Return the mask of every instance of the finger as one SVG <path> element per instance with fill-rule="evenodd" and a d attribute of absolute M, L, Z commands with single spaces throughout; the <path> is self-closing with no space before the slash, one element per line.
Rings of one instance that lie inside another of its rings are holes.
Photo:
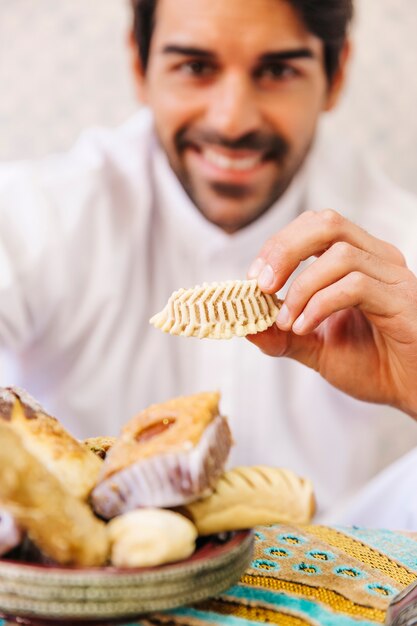
<path fill-rule="evenodd" d="M 321 254 L 338 241 L 343 241 L 394 264 L 405 265 L 403 256 L 395 247 L 388 243 L 374 237 L 336 212 L 330 209 L 319 212 L 309 211 L 305 212 L 266 242 L 257 258 L 249 269 L 248 278 L 257 278 L 260 288 L 267 293 L 272 293 L 278 291 L 301 262 L 312 256 L 316 256 Z"/>
<path fill-rule="evenodd" d="M 265 331 L 252 335 L 247 335 L 246 338 L 260 349 L 264 354 L 274 357 L 290 357 L 318 371 L 321 341 L 317 335 L 313 333 L 306 336 L 300 336 L 290 332 L 281 331 L 275 324 Z"/>
<path fill-rule="evenodd" d="M 395 283 L 400 281 L 403 274 L 409 271 L 387 262 L 379 257 L 355 247 L 348 243 L 339 241 L 332 246 L 295 278 L 289 288 L 277 319 L 278 326 L 284 330 L 290 329 L 314 294 L 333 284 L 352 272 L 357 271 L 385 283 Z"/>
<path fill-rule="evenodd" d="M 326 319 L 332 314 L 342 310 L 357 307 L 365 314 L 390 318 L 400 313 L 403 307 L 403 295 L 402 290 L 393 285 L 389 285 L 355 270 L 335 283 L 316 293 L 309 301 L 301 314 L 292 325 L 292 331 L 297 334 L 304 335 L 313 331 Z"/>

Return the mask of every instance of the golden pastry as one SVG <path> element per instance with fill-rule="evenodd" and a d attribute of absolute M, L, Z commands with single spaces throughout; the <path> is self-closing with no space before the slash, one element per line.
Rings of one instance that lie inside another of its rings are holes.
<path fill-rule="evenodd" d="M 280 302 L 275 295 L 264 294 L 259 288 L 256 280 L 236 280 L 216 283 L 204 283 L 191 289 L 180 289 L 172 294 L 163 310 L 152 317 L 150 323 L 165 332 L 175 335 L 193 336 L 199 338 L 228 339 L 234 336 L 244 336 L 264 331 L 274 323 L 280 307 Z"/>
<path fill-rule="evenodd" d="M 219 394 L 210 392 L 172 399 L 164 403 L 152 405 L 130 421 L 124 428 L 121 435 L 112 447 L 103 463 L 98 483 L 92 493 L 92 502 L 96 511 L 104 518 L 110 518 L 139 507 L 172 507 L 191 501 L 211 491 L 223 471 L 232 443 L 230 430 L 226 419 L 218 413 Z"/>
<path fill-rule="evenodd" d="M 87 504 L 71 494 L 62 484 L 25 446 L 23 440 L 13 429 L 10 423 L 0 420 L 0 500 L 4 508 L 9 511 L 20 527 L 27 532 L 28 536 L 44 555 L 60 564 L 87 566 L 103 565 L 107 560 L 109 549 L 109 540 L 105 524 L 96 518 Z"/>
<path fill-rule="evenodd" d="M 0 388 L 0 420 L 5 420 L 10 426 L 22 439 L 27 449 L 41 461 L 62 483 L 72 494 L 82 499 L 86 499 L 96 482 L 101 466 L 100 460 L 89 450 L 69 434 L 57 420 L 46 413 L 37 401 L 24 391 L 17 388 Z"/>
<path fill-rule="evenodd" d="M 310 522 L 315 510 L 315 501 L 311 482 L 298 476 L 289 470 L 263 466 L 233 468 L 220 478 L 212 495 L 186 505 L 184 509 L 196 526 L 200 535 L 207 535 L 227 531 L 251 528 L 257 525 L 268 525 L 278 523 L 288 523 L 301 524 Z"/>

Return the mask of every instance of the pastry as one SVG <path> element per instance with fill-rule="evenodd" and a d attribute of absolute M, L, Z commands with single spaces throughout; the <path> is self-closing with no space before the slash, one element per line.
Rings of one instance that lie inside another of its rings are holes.
<path fill-rule="evenodd" d="M 197 533 L 195 526 L 186 518 L 179 514 L 168 510 L 158 509 L 142 509 L 127 513 L 110 521 L 108 527 L 111 545 L 111 563 L 119 567 L 149 567 L 186 559 L 194 552 Z"/>
<path fill-rule="evenodd" d="M 92 503 L 97 513 L 105 518 L 110 518 L 139 507 L 173 507 L 193 500 L 210 492 L 223 472 L 232 442 L 230 430 L 226 419 L 220 415 L 218 407 L 219 393 L 201 393 L 192 396 L 175 398 L 164 403 L 152 405 L 130 421 L 124 428 L 121 435 L 112 447 L 103 463 L 98 483 L 92 493 Z"/>
<path fill-rule="evenodd" d="M 275 295 L 264 294 L 259 288 L 256 280 L 237 280 L 215 283 L 204 283 L 191 289 L 180 289 L 172 294 L 163 310 L 152 317 L 150 323 L 165 332 L 175 335 L 193 336 L 200 338 L 228 339 L 234 336 L 244 336 L 264 331 L 274 323 L 280 307 L 280 302 Z"/>
<path fill-rule="evenodd" d="M 57 420 L 46 413 L 38 402 L 23 390 L 14 387 L 0 388 L 0 421 L 5 420 L 13 430 L 21 436 L 27 449 L 31 451 L 62 483 L 72 494 L 82 499 L 86 499 L 96 482 L 101 466 L 101 461 L 89 450 L 69 434 Z"/>
<path fill-rule="evenodd" d="M 2 507 L 10 513 L 22 529 L 26 531 L 30 540 L 40 549 L 45 556 L 60 564 L 86 566 L 96 566 L 104 564 L 108 558 L 109 541 L 105 524 L 96 518 L 87 504 L 71 494 L 55 476 L 26 448 L 22 438 L 11 428 L 10 423 L 0 420 L 0 500 Z"/>
<path fill-rule="evenodd" d="M 8 511 L 0 509 L 0 556 L 6 554 L 21 543 L 23 536 L 22 532 L 12 515 Z"/>
<path fill-rule="evenodd" d="M 95 437 L 93 438 L 89 438 L 81 441 L 82 444 L 95 454 L 95 455 L 104 460 L 108 452 L 113 445 L 116 440 L 116 437 Z"/>
<path fill-rule="evenodd" d="M 304 524 L 309 522 L 314 514 L 315 502 L 311 481 L 299 477 L 289 470 L 263 466 L 239 467 L 227 472 L 220 478 L 212 495 L 186 505 L 184 511 L 197 527 L 199 535 L 207 535 L 227 531 L 251 528 L 257 525 L 267 525 L 279 523 Z"/>

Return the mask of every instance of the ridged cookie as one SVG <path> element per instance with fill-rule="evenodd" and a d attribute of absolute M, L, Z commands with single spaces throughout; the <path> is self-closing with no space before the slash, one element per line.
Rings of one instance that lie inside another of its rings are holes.
<path fill-rule="evenodd" d="M 165 332 L 175 335 L 193 336 L 198 338 L 229 339 L 236 335 L 240 337 L 264 331 L 274 323 L 281 304 L 275 295 L 264 294 L 259 288 L 256 280 L 236 280 L 216 283 L 204 283 L 191 289 L 180 289 L 172 294 L 163 310 L 150 319 L 150 323 Z"/>
<path fill-rule="evenodd" d="M 257 525 L 268 525 L 278 523 L 290 523 L 301 524 L 310 522 L 315 509 L 315 501 L 311 482 L 301 478 L 289 470 L 264 466 L 237 467 L 225 473 L 219 480 L 213 493 L 209 497 L 187 504 L 184 509 L 196 526 L 200 535 L 207 535 L 227 531 L 251 528 Z"/>
<path fill-rule="evenodd" d="M 9 423 L 0 420 L 0 501 L 5 509 L 10 512 L 21 528 L 26 531 L 29 537 L 45 556 L 60 564 L 87 566 L 97 566 L 106 563 L 109 551 L 109 540 L 105 524 L 96 518 L 87 504 L 72 495 L 62 484 L 25 446 L 22 438 L 11 428 Z"/>

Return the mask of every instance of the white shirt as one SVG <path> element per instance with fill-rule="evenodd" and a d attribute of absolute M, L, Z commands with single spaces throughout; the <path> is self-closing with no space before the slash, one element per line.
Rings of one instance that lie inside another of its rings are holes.
<path fill-rule="evenodd" d="M 217 389 L 222 393 L 221 410 L 229 418 L 235 441 L 230 464 L 265 464 L 284 466 L 313 479 L 321 511 L 330 512 L 347 495 L 356 491 L 382 468 L 417 443 L 417 427 L 412 420 L 387 407 L 361 403 L 332 388 L 314 372 L 291 360 L 268 358 L 247 341 L 235 338 L 227 342 L 168 336 L 149 325 L 149 318 L 163 307 L 172 291 L 208 281 L 242 278 L 265 240 L 305 209 L 333 207 L 374 234 L 399 246 L 417 270 L 417 200 L 385 180 L 344 144 L 331 148 L 318 141 L 306 164 L 283 197 L 255 223 L 230 236 L 206 220 L 192 204 L 178 182 L 155 139 L 150 112 L 143 110 L 118 130 L 93 130 L 84 134 L 70 152 L 35 163 L 21 163 L 0 167 L 0 343 L 8 356 L 1 383 L 18 384 L 33 394 L 78 437 L 116 434 L 124 422 L 147 405 L 179 395 Z"/>

